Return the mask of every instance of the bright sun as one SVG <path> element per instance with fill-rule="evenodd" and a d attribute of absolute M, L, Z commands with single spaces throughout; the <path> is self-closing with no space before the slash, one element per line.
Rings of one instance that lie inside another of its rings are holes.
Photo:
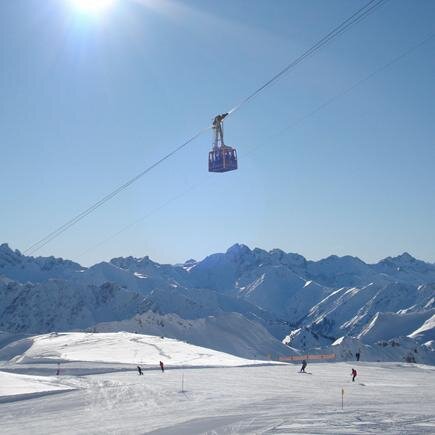
<path fill-rule="evenodd" d="M 98 13 L 102 12 L 107 9 L 114 4 L 116 0 L 70 0 L 73 5 L 81 12 L 86 13 Z"/>

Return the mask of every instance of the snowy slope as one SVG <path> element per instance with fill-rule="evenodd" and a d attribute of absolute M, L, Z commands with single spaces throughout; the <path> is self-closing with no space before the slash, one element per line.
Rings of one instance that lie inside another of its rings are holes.
<path fill-rule="evenodd" d="M 355 361 L 355 355 L 358 350 L 361 356 L 361 361 L 398 361 L 411 363 L 430 364 L 435 364 L 435 352 L 423 345 L 420 345 L 416 340 L 406 337 L 402 337 L 389 340 L 384 340 L 369 344 L 365 344 L 356 338 L 348 337 L 341 337 L 328 347 L 322 348 L 322 352 L 329 353 L 335 353 L 338 361 Z"/>
<path fill-rule="evenodd" d="M 242 286 L 238 293 L 238 296 L 269 311 L 274 313 L 292 323 L 296 323 L 305 316 L 307 312 L 318 300 L 323 298 L 330 293 L 330 290 L 311 281 L 306 281 L 284 266 L 269 266 L 259 266 L 252 272 L 246 273 L 239 278 L 238 283 Z"/>
<path fill-rule="evenodd" d="M 97 324 L 94 329 L 99 332 L 126 331 L 150 334 L 178 339 L 197 345 L 246 358 L 267 359 L 272 355 L 288 355 L 295 352 L 270 335 L 268 331 L 258 323 L 250 320 L 238 313 L 223 313 L 219 315 L 187 320 L 180 317 L 176 314 L 160 314 L 149 311 L 128 320 Z"/>
<path fill-rule="evenodd" d="M 26 343 L 26 349 L 21 353 L 17 353 L 12 359 L 15 364 L 30 364 L 48 362 L 55 363 L 59 362 L 78 361 L 135 364 L 156 366 L 160 360 L 164 361 L 165 365 L 169 367 L 180 366 L 201 367 L 208 366 L 239 366 L 259 363 L 259 361 L 248 360 L 231 355 L 168 338 L 123 332 L 116 333 L 72 333 L 48 334 L 32 337 L 30 345 L 27 338 Z M 2 349 L 0 353 L 0 361 L 6 356 L 11 357 L 10 349 Z M 16 344 L 15 349 L 23 350 Z"/>
<path fill-rule="evenodd" d="M 31 334 L 19 334 L 0 331 L 0 349 L 10 343 L 21 339 L 26 337 L 30 335 Z"/>
<path fill-rule="evenodd" d="M 303 328 L 292 331 L 282 342 L 298 349 L 303 353 L 310 354 L 336 354 L 336 361 L 355 361 L 357 351 L 361 356 L 361 361 L 374 361 L 381 362 L 390 361 L 413 362 L 428 364 L 435 364 L 435 349 L 427 343 L 422 343 L 412 337 L 399 337 L 386 340 L 373 341 L 368 344 L 355 337 L 340 337 L 332 343 L 324 338 L 318 336 L 309 329 Z"/>
<path fill-rule="evenodd" d="M 320 302 L 311 308 L 301 327 L 290 330 L 283 342 L 295 348 L 306 351 L 315 348 L 328 346 L 335 340 L 342 336 L 359 336 L 364 343 L 373 343 L 380 340 L 388 340 L 410 334 L 421 325 L 433 312 L 433 285 L 417 286 L 397 283 L 384 285 L 373 284 L 360 288 L 342 288 L 334 291 Z M 386 361 L 390 360 L 387 354 Z M 414 344 L 419 347 L 419 342 Z"/>
<path fill-rule="evenodd" d="M 410 334 L 409 337 L 413 338 L 420 342 L 424 343 L 431 342 L 435 341 L 435 315 L 431 316 L 422 326 Z"/>
<path fill-rule="evenodd" d="M 398 435 L 433 434 L 435 430 L 435 373 L 433 367 L 393 363 L 361 363 L 357 364 L 337 363 L 309 364 L 310 376 L 297 373 L 298 369 L 293 365 L 249 367 L 169 370 L 163 374 L 156 371 L 146 371 L 143 377 L 133 372 L 119 372 L 73 378 L 81 387 L 75 391 L 23 401 L 1 404 L 0 409 L 0 425 L 2 432 L 9 435 L 38 434 L 142 434 L 147 433 L 164 435 L 223 434 L 373 434 Z M 357 368 L 359 375 L 353 384 L 350 379 L 351 367 Z M 341 409 L 341 389 L 344 388 L 344 409 Z"/>
<path fill-rule="evenodd" d="M 62 383 L 59 378 L 33 375 L 31 376 L 4 372 L 0 371 L 0 403 L 3 403 L 12 399 L 36 397 L 42 393 L 66 391 L 74 389 L 72 387 Z"/>
<path fill-rule="evenodd" d="M 304 325 L 311 325 L 314 332 L 325 335 L 338 337 L 347 334 L 358 335 L 378 312 L 416 311 L 429 309 L 433 293 L 431 286 L 418 286 L 396 283 L 384 285 L 371 284 L 361 288 L 344 288 L 336 290 L 313 307 L 304 321 Z"/>
<path fill-rule="evenodd" d="M 191 289 L 180 287 L 166 289 L 156 289 L 146 296 L 142 305 L 144 311 L 150 310 L 160 314 L 176 314 L 184 319 L 197 319 L 212 316 L 216 316 L 226 313 L 240 313 L 248 319 L 259 323 L 271 333 L 276 338 L 281 339 L 288 329 L 289 323 L 278 318 L 274 315 L 247 301 L 241 298 L 232 297 L 212 290 L 204 289 Z"/>
<path fill-rule="evenodd" d="M 435 314 L 435 309 L 425 311 L 405 313 L 379 313 L 379 311 L 357 337 L 365 343 L 371 343 L 382 340 L 388 340 L 395 337 L 405 336 L 411 334 L 422 326 L 424 322 Z"/>
<path fill-rule="evenodd" d="M 299 350 L 305 353 L 311 349 L 315 349 L 331 345 L 335 340 L 335 338 L 315 332 L 312 327 L 302 327 L 295 329 L 291 330 L 287 336 L 282 340 L 283 343 L 291 347 Z"/>

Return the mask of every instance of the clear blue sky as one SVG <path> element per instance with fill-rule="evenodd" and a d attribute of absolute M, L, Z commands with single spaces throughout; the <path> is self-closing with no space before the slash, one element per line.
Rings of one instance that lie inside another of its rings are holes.
<path fill-rule="evenodd" d="M 389 2 L 237 112 L 225 124 L 226 143 L 239 149 L 239 170 L 228 174 L 208 174 L 207 157 L 212 135 L 206 134 L 40 251 L 38 255 L 58 255 L 88 264 L 122 255 L 148 256 L 160 262 L 177 262 L 221 251 L 238 242 L 269 249 L 277 247 L 315 260 L 332 254 L 354 255 L 371 262 L 405 251 L 435 263 L 435 38 L 320 111 L 297 124 L 300 119 L 435 31 L 435 1 L 394 0 Z M 184 141 L 200 129 L 209 125 L 214 115 L 228 110 L 366 2 L 355 0 L 224 0 L 144 1 L 118 0 L 114 7 L 97 16 L 81 13 L 67 0 L 12 0 L 0 2 L 0 137 L 1 157 L 0 186 L 0 240 L 22 251 Z M 97 248 L 92 247 L 127 225 L 151 213 L 148 218 Z M 287 125 L 292 126 L 282 134 L 277 134 Z"/>

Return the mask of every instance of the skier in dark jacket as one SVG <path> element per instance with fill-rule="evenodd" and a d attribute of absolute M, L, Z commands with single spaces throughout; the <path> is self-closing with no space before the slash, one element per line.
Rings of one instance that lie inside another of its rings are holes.
<path fill-rule="evenodd" d="M 356 351 L 356 361 L 359 361 L 360 359 L 360 351 L 359 349 L 357 353 Z"/>
<path fill-rule="evenodd" d="M 162 372 L 164 372 L 164 364 L 161 360 L 160 362 L 160 367 Z"/>
<path fill-rule="evenodd" d="M 307 361 L 304 359 L 302 362 L 302 366 L 300 371 L 301 373 L 305 373 L 305 369 L 307 366 Z"/>
<path fill-rule="evenodd" d="M 352 369 L 351 375 L 352 377 L 352 382 L 354 382 L 357 375 L 357 371 L 353 368 Z"/>
<path fill-rule="evenodd" d="M 143 372 L 140 366 L 137 366 L 138 372 L 139 375 L 143 375 Z"/>

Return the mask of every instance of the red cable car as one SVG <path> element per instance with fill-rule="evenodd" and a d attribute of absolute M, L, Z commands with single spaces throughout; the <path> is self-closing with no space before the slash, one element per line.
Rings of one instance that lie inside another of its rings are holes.
<path fill-rule="evenodd" d="M 214 137 L 213 148 L 209 153 L 209 172 L 226 172 L 238 169 L 237 156 L 237 150 L 224 144 L 223 131 L 223 120 L 229 113 L 225 113 L 215 117 L 213 123 Z"/>

